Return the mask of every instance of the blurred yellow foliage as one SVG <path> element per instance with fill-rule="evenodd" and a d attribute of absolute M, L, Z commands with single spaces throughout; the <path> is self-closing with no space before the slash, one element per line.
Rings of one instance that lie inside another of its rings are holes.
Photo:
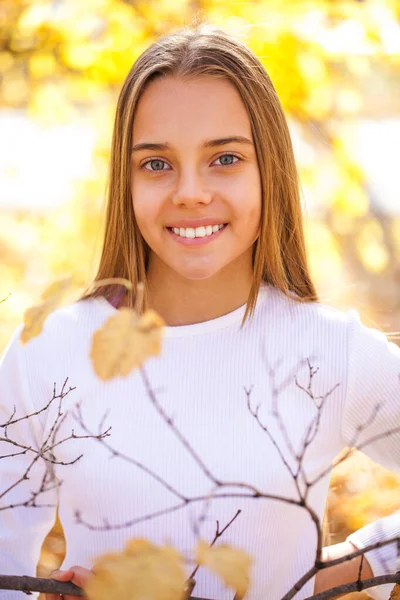
<path fill-rule="evenodd" d="M 370 270 L 377 273 L 381 272 L 389 265 L 389 255 L 384 243 L 384 235 L 382 227 L 378 221 L 372 219 L 365 223 L 364 223 L 356 238 L 356 243 L 360 258 L 360 261 Z"/>
<path fill-rule="evenodd" d="M 340 253 L 340 249 L 337 243 L 333 232 L 329 229 L 327 225 L 319 221 L 310 219 L 307 224 L 306 229 L 307 245 L 310 257 L 310 265 L 313 276 L 321 283 L 321 287 L 335 287 L 335 281 L 338 285 L 342 275 L 342 259 Z"/>
<path fill-rule="evenodd" d="M 40 52 L 36 54 L 31 56 L 29 60 L 29 69 L 31 74 L 35 79 L 39 79 L 48 77 L 56 73 L 57 69 L 57 62 L 53 54 L 44 52 Z"/>
<path fill-rule="evenodd" d="M 338 211 L 339 214 L 345 213 L 348 217 L 357 218 L 362 217 L 369 213 L 369 202 L 365 190 L 356 182 L 348 177 L 344 176 L 338 184 L 337 190 L 333 193 L 333 208 Z"/>

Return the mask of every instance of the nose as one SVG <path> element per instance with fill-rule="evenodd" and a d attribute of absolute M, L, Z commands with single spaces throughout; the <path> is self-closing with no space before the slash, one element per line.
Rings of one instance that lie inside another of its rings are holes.
<path fill-rule="evenodd" d="M 193 170 L 187 170 L 189 171 L 182 172 L 177 182 L 177 187 L 173 194 L 172 200 L 175 205 L 181 205 L 194 206 L 198 204 L 207 204 L 211 201 L 212 193 L 204 189 L 204 183 L 201 178 L 200 175 Z"/>

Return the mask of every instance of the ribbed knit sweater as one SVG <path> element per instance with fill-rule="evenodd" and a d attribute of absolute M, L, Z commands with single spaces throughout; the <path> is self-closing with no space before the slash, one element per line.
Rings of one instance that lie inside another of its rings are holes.
<path fill-rule="evenodd" d="M 365 454 L 394 473 L 400 473 L 400 433 L 374 439 L 379 435 L 400 425 L 400 349 L 380 332 L 363 325 L 356 310 L 345 312 L 314 302 L 299 303 L 270 286 L 262 284 L 253 318 L 240 328 L 246 305 L 216 319 L 191 325 L 165 327 L 160 355 L 149 358 L 142 369 L 104 382 L 95 374 L 90 357 L 92 335 L 118 310 L 103 298 L 79 301 L 55 310 L 45 321 L 43 332 L 23 346 L 20 340 L 22 323 L 15 331 L 3 355 L 0 370 L 0 421 L 4 424 L 16 408 L 14 419 L 42 410 L 68 377 L 61 409 L 64 415 L 55 439 L 61 441 L 74 433 L 77 438 L 59 444 L 54 450 L 56 461 L 53 472 L 62 484 L 36 496 L 37 507 L 22 506 L 0 511 L 0 573 L 34 575 L 43 541 L 54 522 L 57 503 L 66 541 L 66 556 L 61 569 L 77 565 L 90 569 L 98 555 L 123 549 L 128 538 L 145 537 L 158 544 L 171 544 L 187 557 L 186 576 L 193 571 L 193 551 L 199 537 L 211 544 L 219 522 L 220 531 L 240 512 L 216 543 L 245 549 L 252 559 L 251 584 L 245 600 L 279 600 L 314 563 L 317 540 L 315 525 L 305 508 L 284 500 L 299 500 L 306 489 L 305 479 L 312 484 L 306 501 L 322 522 L 331 475 L 329 467 L 345 446 L 359 447 L 368 440 L 374 440 L 361 448 Z M 41 446 L 59 412 L 58 398 L 38 414 L 8 427 L 8 437 L 34 449 Z M 347 538 L 360 549 L 377 541 L 400 535 L 400 511 L 357 530 Z M 0 507 L 23 503 L 40 488 L 46 463 L 39 459 L 29 473 L 29 478 L 2 496 Z M 194 596 L 217 600 L 233 600 L 234 592 L 203 566 L 197 573 Z M 29 452 L 0 460 L 0 494 L 22 476 L 35 454 Z M 400 567 L 395 543 L 366 554 L 374 575 L 396 572 Z M 131 462 L 113 454 L 98 439 L 78 437 L 86 433 L 76 418 L 78 402 L 85 427 L 95 434 L 111 426 L 110 435 L 104 441 L 118 453 L 132 458 Z M 368 590 L 375 599 L 387 600 L 392 584 Z M 294 596 L 298 600 L 313 595 L 314 577 Z M 25 598 L 22 592 L 0 591 L 1 600 Z M 0 445 L 0 456 L 15 453 L 19 449 L 4 442 Z M 294 478 L 303 453 L 301 474 Z M 210 503 L 192 499 L 205 498 L 213 493 Z"/>

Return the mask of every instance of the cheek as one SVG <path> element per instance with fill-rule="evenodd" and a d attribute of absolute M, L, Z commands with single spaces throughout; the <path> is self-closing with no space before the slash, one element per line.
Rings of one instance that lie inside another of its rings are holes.
<path fill-rule="evenodd" d="M 154 234 L 155 225 L 154 224 L 154 219 L 143 204 L 141 204 L 134 207 L 134 213 L 138 228 L 146 241 L 151 238 Z"/>
<path fill-rule="evenodd" d="M 254 204 L 249 212 L 249 216 L 247 226 L 248 235 L 251 236 L 251 243 L 253 244 L 258 238 L 260 234 L 261 230 L 261 217 L 262 213 L 261 198 L 259 198 L 258 201 L 255 201 Z"/>
<path fill-rule="evenodd" d="M 257 185 L 255 185 L 254 195 L 253 214 L 253 221 L 257 223 L 257 227 L 260 227 L 261 223 L 262 209 L 262 195 L 261 182 L 258 177 Z"/>
<path fill-rule="evenodd" d="M 140 189 L 140 185 L 136 184 L 131 186 L 131 198 L 134 214 L 139 227 L 141 230 L 147 230 L 151 229 L 151 224 L 155 222 L 156 210 L 156 205 L 150 196 L 148 192 L 145 192 Z"/>
<path fill-rule="evenodd" d="M 248 234 L 250 235 L 259 229 L 261 224 L 261 217 L 262 211 L 261 202 L 261 198 L 258 198 L 255 194 L 250 198 L 249 196 L 245 198 L 247 205 L 246 210 L 241 209 L 238 212 L 239 217 L 239 221 L 242 227 L 247 230 Z"/>
<path fill-rule="evenodd" d="M 257 167 L 251 170 L 245 183 L 245 187 L 241 189 L 241 217 L 243 218 L 243 213 L 247 215 L 246 222 L 246 226 L 252 230 L 259 227 L 261 221 L 262 205 L 262 198 L 261 179 Z M 246 207 L 246 210 L 242 210 L 242 206 Z"/>

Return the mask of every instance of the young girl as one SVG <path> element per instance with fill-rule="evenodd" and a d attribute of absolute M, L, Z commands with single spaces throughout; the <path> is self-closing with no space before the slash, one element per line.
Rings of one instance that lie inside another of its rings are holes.
<path fill-rule="evenodd" d="M 314 564 L 320 542 L 315 524 L 301 499 L 322 522 L 330 479 L 330 464 L 345 446 L 364 446 L 361 451 L 385 467 L 400 474 L 400 432 L 382 438 L 383 433 L 400 426 L 400 349 L 378 331 L 363 326 L 356 311 L 345 313 L 320 304 L 308 268 L 303 231 L 298 177 L 287 124 L 275 90 L 263 66 L 247 47 L 223 31 L 203 24 L 159 39 L 138 58 L 127 77 L 119 97 L 113 135 L 105 237 L 96 280 L 122 276 L 133 283 L 132 293 L 113 285 L 86 292 L 79 301 L 54 311 L 46 320 L 42 334 L 22 346 L 19 325 L 4 353 L 0 369 L 1 419 L 4 424 L 16 408 L 16 416 L 39 413 L 14 425 L 8 432 L 35 449 L 50 431 L 60 409 L 57 401 L 40 411 L 66 380 L 73 389 L 63 399 L 58 438 L 77 437 L 56 447 L 55 473 L 62 485 L 44 486 L 36 502 L 40 507 L 20 506 L 0 512 L 0 572 L 34 576 L 42 542 L 54 523 L 57 501 L 66 539 L 66 556 L 61 569 L 52 578 L 83 585 L 99 555 L 122 550 L 129 538 L 144 537 L 158 544 L 170 543 L 189 559 L 199 537 L 211 545 L 216 533 L 232 521 L 216 542 L 244 549 L 253 560 L 247 600 L 279 600 Z M 134 307 L 137 282 L 144 282 L 144 309 L 153 308 L 166 322 L 161 353 L 127 376 L 101 382 L 92 368 L 90 354 L 92 335 L 123 306 Z M 323 549 L 322 558 L 335 558 L 400 535 L 400 512 L 355 531 L 345 542 Z M 317 573 L 294 597 L 298 600 L 342 583 L 358 580 L 359 557 Z M 400 570 L 395 543 L 368 552 L 363 563 L 362 579 Z M 198 569 L 193 596 L 218 600 L 232 600 L 234 593 L 206 568 Z M 27 479 L 3 497 L 3 504 L 21 505 L 43 482 L 43 462 L 38 461 Z M 19 479 L 32 460 L 28 452 L 0 462 L 3 489 Z M 114 456 L 98 439 L 78 437 L 100 428 L 112 427 L 107 442 L 116 452 L 133 458 L 135 464 Z M 393 583 L 367 591 L 387 600 Z M 21 598 L 23 593 L 1 591 L 1 600 Z M 80 403 L 82 420 L 76 421 L 76 403 Z M 194 501 L 214 492 L 211 502 Z M 10 454 L 10 448 L 3 444 L 1 454 Z M 194 568 L 188 559 L 187 577 Z"/>

